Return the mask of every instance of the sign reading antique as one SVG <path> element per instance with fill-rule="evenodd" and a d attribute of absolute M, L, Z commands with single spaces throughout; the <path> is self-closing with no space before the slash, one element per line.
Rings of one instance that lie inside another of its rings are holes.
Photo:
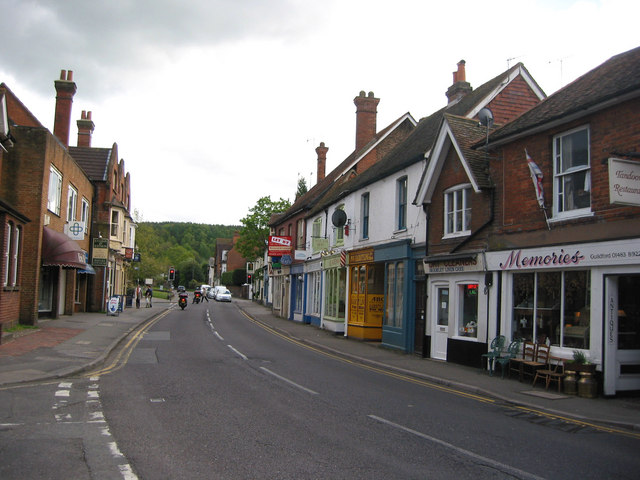
<path fill-rule="evenodd" d="M 610 203 L 615 204 L 632 205 L 636 206 L 640 205 L 640 163 L 631 161 L 613 158 L 609 158 L 609 181 Z"/>
<path fill-rule="evenodd" d="M 291 254 L 292 250 L 292 236 L 269 236 L 268 243 L 268 256 L 281 256 L 287 254 Z"/>

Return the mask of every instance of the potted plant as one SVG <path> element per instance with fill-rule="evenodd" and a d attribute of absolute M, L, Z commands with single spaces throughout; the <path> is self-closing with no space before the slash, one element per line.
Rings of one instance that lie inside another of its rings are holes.
<path fill-rule="evenodd" d="M 565 370 L 576 372 L 586 372 L 591 374 L 595 373 L 596 365 L 588 361 L 588 359 L 584 351 L 578 350 L 573 350 L 573 360 L 565 364 Z"/>

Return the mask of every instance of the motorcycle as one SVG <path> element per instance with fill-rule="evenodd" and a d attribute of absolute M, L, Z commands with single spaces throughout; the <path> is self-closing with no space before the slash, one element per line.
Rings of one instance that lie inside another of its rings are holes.
<path fill-rule="evenodd" d="M 183 311 L 186 307 L 188 302 L 187 301 L 188 295 L 185 291 L 185 293 L 180 293 L 179 296 L 178 304 Z"/>
<path fill-rule="evenodd" d="M 201 298 L 201 294 L 202 295 L 200 291 L 196 291 L 195 290 L 194 295 L 193 303 L 200 303 Z"/>

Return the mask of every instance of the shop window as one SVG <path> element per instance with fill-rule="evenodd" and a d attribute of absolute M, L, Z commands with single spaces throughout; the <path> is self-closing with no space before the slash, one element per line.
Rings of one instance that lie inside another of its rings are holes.
<path fill-rule="evenodd" d="M 325 288 L 326 292 L 325 299 L 325 315 L 335 319 L 344 319 L 345 315 L 345 296 L 346 280 L 345 269 L 341 268 L 335 268 L 326 271 L 325 276 L 326 284 Z"/>
<path fill-rule="evenodd" d="M 48 210 L 59 216 L 60 214 L 61 203 L 62 185 L 62 174 L 51 164 L 50 171 L 48 194 L 48 202 L 47 206 Z"/>
<path fill-rule="evenodd" d="M 298 313 L 302 312 L 303 300 L 303 277 L 300 273 L 300 275 L 294 275 L 296 292 L 294 311 Z"/>
<path fill-rule="evenodd" d="M 11 252 L 12 248 L 13 228 L 13 223 L 9 222 L 5 224 L 5 241 L 6 247 L 4 252 L 3 265 L 4 265 L 3 286 L 7 286 L 9 283 L 9 279 L 11 268 Z"/>
<path fill-rule="evenodd" d="M 445 236 L 451 236 L 466 235 L 470 234 L 471 210 L 470 198 L 471 194 L 471 189 L 469 185 L 463 185 L 446 191 L 444 197 L 444 232 Z"/>
<path fill-rule="evenodd" d="M 640 290 L 640 276 L 622 276 L 619 278 L 618 311 L 618 348 L 622 350 L 640 350 L 640 300 L 638 293 Z"/>
<path fill-rule="evenodd" d="M 309 274 L 308 279 L 309 277 L 309 313 L 316 316 L 319 316 L 321 312 L 321 276 L 320 272 L 314 272 Z"/>
<path fill-rule="evenodd" d="M 532 272 L 513 275 L 513 306 L 512 329 L 514 338 L 570 348 L 589 349 L 590 345 L 589 335 L 590 331 L 590 271 L 578 271 L 554 272 Z"/>
<path fill-rule="evenodd" d="M 403 322 L 404 271 L 404 262 L 387 263 L 387 280 L 386 307 L 384 321 L 385 326 L 402 328 Z"/>
<path fill-rule="evenodd" d="M 464 284 L 458 285 L 459 293 L 458 331 L 458 335 L 464 337 L 477 338 L 478 324 L 478 283 Z"/>
<path fill-rule="evenodd" d="M 6 246 L 3 257 L 4 262 L 3 281 L 3 286 L 15 286 L 18 282 L 18 268 L 21 250 L 20 246 L 21 240 L 21 228 L 12 222 L 7 222 L 5 225 L 5 230 Z"/>
<path fill-rule="evenodd" d="M 370 198 L 370 194 L 367 192 L 362 195 L 361 200 L 361 232 L 360 239 L 369 239 L 369 212 Z"/>
<path fill-rule="evenodd" d="M 582 127 L 578 129 L 565 133 L 554 138 L 554 194 L 553 211 L 554 217 L 568 217 L 586 214 L 590 213 L 591 199 L 590 192 L 591 188 L 590 171 L 589 128 Z"/>

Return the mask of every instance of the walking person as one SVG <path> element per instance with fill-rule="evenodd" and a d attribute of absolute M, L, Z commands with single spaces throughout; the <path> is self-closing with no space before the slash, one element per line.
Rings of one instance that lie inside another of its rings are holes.
<path fill-rule="evenodd" d="M 146 308 L 151 308 L 152 306 L 152 297 L 153 293 L 151 287 L 149 286 L 146 291 L 145 298 L 146 296 Z"/>
<path fill-rule="evenodd" d="M 136 287 L 135 295 L 136 301 L 136 308 L 140 308 L 141 301 L 142 295 L 142 290 L 139 284 Z"/>

